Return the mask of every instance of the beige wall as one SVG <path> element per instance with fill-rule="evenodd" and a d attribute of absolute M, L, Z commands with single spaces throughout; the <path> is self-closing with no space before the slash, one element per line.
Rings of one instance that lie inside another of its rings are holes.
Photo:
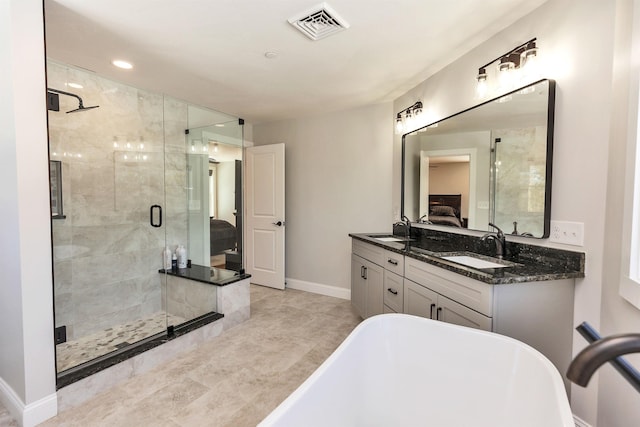
<path fill-rule="evenodd" d="M 390 231 L 392 222 L 391 202 L 392 192 L 391 159 L 393 146 L 391 138 L 393 133 L 391 105 L 387 103 L 313 117 L 253 126 L 253 137 L 256 145 L 285 143 L 286 229 L 286 279 L 288 284 L 294 281 L 340 288 L 341 295 L 347 297 L 350 286 L 350 263 L 351 241 L 348 234 L 354 232 Z"/>

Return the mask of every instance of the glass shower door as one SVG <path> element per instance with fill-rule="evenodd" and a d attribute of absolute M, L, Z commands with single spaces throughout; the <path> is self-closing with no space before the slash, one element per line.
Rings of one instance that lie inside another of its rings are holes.
<path fill-rule="evenodd" d="M 71 114 L 65 113 L 79 108 L 75 97 L 58 93 L 58 108 L 48 111 L 50 158 L 61 170 L 52 177 L 52 190 L 55 182 L 55 197 L 56 215 L 52 217 L 57 370 L 59 374 L 166 331 L 167 327 L 164 298 L 165 276 L 160 273 L 168 212 L 165 208 L 165 179 L 164 108 L 162 96 L 117 83 L 85 71 L 47 61 L 48 87 L 82 97 L 86 105 L 100 107 Z"/>

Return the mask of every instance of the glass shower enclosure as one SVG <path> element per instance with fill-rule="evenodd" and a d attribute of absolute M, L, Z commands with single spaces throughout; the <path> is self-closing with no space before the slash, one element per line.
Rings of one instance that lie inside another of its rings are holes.
<path fill-rule="evenodd" d="M 167 277 L 163 269 L 163 251 L 167 246 L 173 253 L 179 244 L 190 250 L 196 231 L 190 231 L 192 210 L 191 193 L 187 179 L 190 175 L 188 133 L 193 117 L 210 110 L 194 108 L 185 102 L 109 80 L 88 72 L 47 60 L 49 143 L 51 167 L 52 234 L 54 263 L 54 288 L 57 372 L 60 378 L 128 350 L 133 346 L 166 334 L 168 330 L 193 319 L 172 312 L 168 303 Z M 78 109 L 80 99 L 94 108 Z"/>

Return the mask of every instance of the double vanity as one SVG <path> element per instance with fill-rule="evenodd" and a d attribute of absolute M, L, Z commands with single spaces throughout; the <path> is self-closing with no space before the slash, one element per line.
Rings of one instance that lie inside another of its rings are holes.
<path fill-rule="evenodd" d="M 561 373 L 565 372 L 571 360 L 574 286 L 574 279 L 584 277 L 584 254 L 580 253 L 506 241 L 506 254 L 502 260 L 490 256 L 495 249 L 491 243 L 483 241 L 478 237 L 414 227 L 410 236 L 380 234 L 352 234 L 351 297 L 354 308 L 364 318 L 383 313 L 405 313 L 450 323 L 494 332 L 512 337 L 531 345 L 551 360 Z"/>

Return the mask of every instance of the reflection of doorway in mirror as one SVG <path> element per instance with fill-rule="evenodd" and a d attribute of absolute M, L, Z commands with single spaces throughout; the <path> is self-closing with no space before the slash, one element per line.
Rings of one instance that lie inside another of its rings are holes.
<path fill-rule="evenodd" d="M 217 197 L 216 193 L 217 183 L 217 170 L 216 163 L 213 163 L 210 159 L 209 170 L 209 214 L 210 218 L 217 218 Z"/>
<path fill-rule="evenodd" d="M 423 219 L 427 220 L 430 212 L 429 201 L 429 196 L 441 195 L 461 194 L 461 199 L 459 215 L 463 226 L 471 228 L 476 227 L 477 217 L 475 210 L 469 208 L 475 206 L 477 163 L 476 149 L 472 148 L 426 151 L 421 151 L 420 156 L 420 215 L 428 215 Z M 446 223 L 441 225 L 455 225 Z"/>

